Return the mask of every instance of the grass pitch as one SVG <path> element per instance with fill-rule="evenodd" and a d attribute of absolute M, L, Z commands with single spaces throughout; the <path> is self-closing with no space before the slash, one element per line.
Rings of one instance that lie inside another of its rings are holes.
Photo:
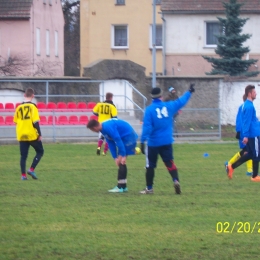
<path fill-rule="evenodd" d="M 116 186 L 117 167 L 109 154 L 105 157 L 96 155 L 96 145 L 78 144 L 44 144 L 45 154 L 36 170 L 38 180 L 21 181 L 19 165 L 19 145 L 0 146 L 0 167 L 1 171 L 0 192 L 0 260 L 34 260 L 38 259 L 51 260 L 77 259 L 98 260 L 135 260 L 206 259 L 229 260 L 259 259 L 260 217 L 258 203 L 260 183 L 252 183 L 245 173 L 246 169 L 245 164 L 235 170 L 233 180 L 227 180 L 223 163 L 239 150 L 236 143 L 230 144 L 174 144 L 175 162 L 179 170 L 182 191 L 182 195 L 175 195 L 170 176 L 160 160 L 155 175 L 154 195 L 140 195 L 139 191 L 145 188 L 145 159 L 143 155 L 138 155 L 127 158 L 129 193 L 119 194 L 110 194 L 106 191 Z M 34 154 L 32 148 L 27 163 L 28 169 Z M 209 157 L 203 157 L 206 152 Z"/>

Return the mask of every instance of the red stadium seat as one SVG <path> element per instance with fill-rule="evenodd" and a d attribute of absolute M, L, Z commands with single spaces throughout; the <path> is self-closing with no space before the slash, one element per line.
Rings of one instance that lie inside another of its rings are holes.
<path fill-rule="evenodd" d="M 51 114 L 49 117 L 48 115 L 48 125 L 58 124 L 57 123 L 57 118 L 55 115 L 54 118 Z"/>
<path fill-rule="evenodd" d="M 87 105 L 87 109 L 93 109 L 95 107 L 96 103 L 94 102 L 89 102 Z"/>
<path fill-rule="evenodd" d="M 69 109 L 77 109 L 77 107 L 76 103 L 72 102 L 68 102 L 67 107 Z"/>
<path fill-rule="evenodd" d="M 0 116 L 0 125 L 5 125 L 5 121 L 3 116 Z"/>
<path fill-rule="evenodd" d="M 79 123 L 79 120 L 77 116 L 73 115 L 70 115 L 72 116 L 69 116 L 69 124 L 76 125 L 80 124 Z"/>
<path fill-rule="evenodd" d="M 46 116 L 40 116 L 40 125 L 47 125 L 48 123 Z"/>
<path fill-rule="evenodd" d="M 90 121 L 92 119 L 98 120 L 98 116 L 94 115 L 91 115 L 90 117 Z"/>
<path fill-rule="evenodd" d="M 67 109 L 67 104 L 64 102 L 58 102 L 57 105 L 57 109 L 61 110 L 62 111 L 66 111 Z"/>
<path fill-rule="evenodd" d="M 4 109 L 4 107 L 3 103 L 0 103 L 0 109 Z"/>
<path fill-rule="evenodd" d="M 61 125 L 68 125 L 69 123 L 67 116 L 58 116 L 58 124 Z"/>
<path fill-rule="evenodd" d="M 50 103 L 47 103 L 47 109 L 54 110 L 52 109 L 57 109 L 57 107 L 56 103 L 52 102 L 48 102 Z"/>
<path fill-rule="evenodd" d="M 5 119 L 5 124 L 8 125 L 15 125 L 15 123 L 13 121 L 13 116 L 6 116 Z"/>
<path fill-rule="evenodd" d="M 14 111 L 15 108 L 13 103 L 6 103 L 5 106 L 5 110 L 8 111 Z"/>
<path fill-rule="evenodd" d="M 81 115 L 79 119 L 79 124 L 82 125 L 86 125 L 88 122 L 89 121 L 87 116 L 85 115 Z"/>
<path fill-rule="evenodd" d="M 16 108 L 22 103 L 16 103 L 15 105 L 15 109 Z"/>
<path fill-rule="evenodd" d="M 80 102 L 77 104 L 77 108 L 82 111 L 85 111 L 87 108 L 87 104 L 84 102 Z"/>
<path fill-rule="evenodd" d="M 43 102 L 39 102 L 37 103 L 37 107 L 40 111 L 42 109 L 46 109 L 47 108 L 45 103 Z"/>

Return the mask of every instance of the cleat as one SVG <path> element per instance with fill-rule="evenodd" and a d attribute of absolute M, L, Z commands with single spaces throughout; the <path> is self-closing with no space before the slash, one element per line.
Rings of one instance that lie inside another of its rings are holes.
<path fill-rule="evenodd" d="M 100 155 L 100 147 L 98 147 L 96 153 L 98 155 Z"/>
<path fill-rule="evenodd" d="M 260 182 L 260 176 L 258 174 L 257 176 L 253 178 L 254 177 L 251 177 L 251 181 L 256 182 Z"/>
<path fill-rule="evenodd" d="M 108 192 L 115 193 L 123 193 L 124 191 L 124 189 L 122 188 L 118 188 L 117 186 L 112 189 L 108 190 Z"/>
<path fill-rule="evenodd" d="M 28 170 L 27 173 L 29 175 L 34 179 L 36 179 L 34 180 L 38 179 L 35 173 L 35 172 Z"/>
<path fill-rule="evenodd" d="M 128 192 L 128 188 L 126 187 L 127 188 L 123 188 L 123 192 Z"/>
<path fill-rule="evenodd" d="M 104 152 L 101 154 L 104 156 L 106 156 L 106 153 Z"/>
<path fill-rule="evenodd" d="M 174 185 L 175 193 L 177 194 L 181 194 L 181 190 L 179 181 L 174 181 Z"/>
<path fill-rule="evenodd" d="M 232 179 L 232 177 L 234 170 L 231 165 L 232 164 L 228 164 L 227 167 L 227 175 L 229 179 Z"/>
<path fill-rule="evenodd" d="M 227 168 L 228 164 L 227 160 L 224 164 L 225 169 L 227 174 L 228 174 L 228 169 Z"/>
<path fill-rule="evenodd" d="M 247 177 L 248 176 L 252 176 L 252 172 L 246 172 Z"/>
<path fill-rule="evenodd" d="M 28 180 L 27 176 L 21 176 L 21 180 Z"/>
<path fill-rule="evenodd" d="M 149 189 L 149 190 L 146 188 L 138 193 L 143 194 L 153 194 L 153 192 L 154 194 L 153 189 Z"/>

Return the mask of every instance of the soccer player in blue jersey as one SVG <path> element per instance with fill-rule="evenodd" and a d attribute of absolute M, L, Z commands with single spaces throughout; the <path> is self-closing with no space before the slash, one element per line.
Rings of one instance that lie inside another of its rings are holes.
<path fill-rule="evenodd" d="M 239 141 L 239 146 L 241 150 L 234 155 L 228 162 L 225 162 L 225 167 L 227 173 L 227 168 L 228 164 L 232 164 L 236 162 L 245 152 L 246 154 L 246 146 L 243 142 L 242 129 L 242 109 L 244 104 L 242 104 L 239 108 L 237 113 L 236 120 L 236 137 Z M 247 170 L 246 175 L 248 176 L 252 176 L 252 160 L 249 160 L 246 162 L 247 166 Z M 244 103 L 246 101 L 246 97 L 244 96 L 243 95 L 243 99 Z"/>
<path fill-rule="evenodd" d="M 118 184 L 112 189 L 108 191 L 110 192 L 117 193 L 128 192 L 127 183 L 127 172 L 126 159 L 128 155 L 135 155 L 135 149 L 138 136 L 130 124 L 122 120 L 118 119 L 111 119 L 103 122 L 99 122 L 93 119 L 88 122 L 87 126 L 91 131 L 96 132 L 101 132 L 104 136 L 109 146 L 110 151 L 113 158 L 114 158 L 115 162 L 118 167 Z"/>
<path fill-rule="evenodd" d="M 242 130 L 243 142 L 246 146 L 246 153 L 239 158 L 236 162 L 232 164 L 228 164 L 227 169 L 227 175 L 229 179 L 232 179 L 234 169 L 238 167 L 245 162 L 252 159 L 253 163 L 253 173 L 251 179 L 254 182 L 260 182 L 260 176 L 258 176 L 259 163 L 260 157 L 260 127 L 258 118 L 256 116 L 256 111 L 253 102 L 255 99 L 257 94 L 254 85 L 248 85 L 245 89 L 244 97 L 246 97 L 246 100 L 243 105 L 242 110 Z"/>
<path fill-rule="evenodd" d="M 173 117 L 182 107 L 186 105 L 190 98 L 192 93 L 195 91 L 194 84 L 191 84 L 189 90 L 185 94 L 174 101 L 163 102 L 161 99 L 162 97 L 162 92 L 160 88 L 153 88 L 151 92 L 151 96 L 153 100 L 151 105 L 147 107 L 145 113 L 143 122 L 143 126 L 141 138 L 141 149 L 142 153 L 147 155 L 148 159 L 148 163 L 146 169 L 146 188 L 139 193 L 143 194 L 153 194 L 153 183 L 156 165 L 157 163 L 158 155 L 160 155 L 171 176 L 173 181 L 176 194 L 180 194 L 181 192 L 177 168 L 174 162 L 173 157 L 173 150 L 172 145 L 173 141 Z M 145 153 L 145 142 L 147 142 L 147 150 Z"/>

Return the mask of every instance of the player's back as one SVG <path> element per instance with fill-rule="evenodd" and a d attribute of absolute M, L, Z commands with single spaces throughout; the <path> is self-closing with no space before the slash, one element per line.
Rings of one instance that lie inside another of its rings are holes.
<path fill-rule="evenodd" d="M 14 122 L 15 122 L 17 126 L 16 127 L 17 139 L 21 141 L 29 141 L 36 140 L 38 136 L 37 131 L 32 124 L 40 121 L 38 110 L 35 104 L 31 102 L 24 102 L 17 107 L 14 116 Z"/>
<path fill-rule="evenodd" d="M 103 103 L 97 103 L 95 107 L 93 109 L 93 113 L 98 116 L 98 121 L 101 122 L 102 122 L 109 119 L 117 117 L 117 110 L 115 106 L 113 104 L 105 102 L 101 102 Z"/>

